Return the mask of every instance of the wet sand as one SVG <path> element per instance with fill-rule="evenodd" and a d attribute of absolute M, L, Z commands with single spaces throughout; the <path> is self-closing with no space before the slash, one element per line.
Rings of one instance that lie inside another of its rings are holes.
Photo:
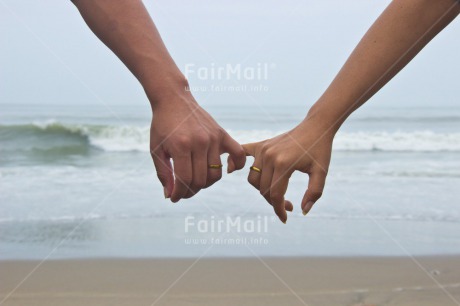
<path fill-rule="evenodd" d="M 460 256 L 444 257 L 418 257 L 415 262 L 409 258 L 264 258 L 250 258 L 182 259 L 115 259 L 55 260 L 47 261 L 37 267 L 38 261 L 0 261 L 0 287 L 1 305 L 117 305 L 313 305 L 362 305 L 398 305 L 437 306 L 460 305 Z M 33 273 L 15 289 L 15 287 L 34 269 Z"/>

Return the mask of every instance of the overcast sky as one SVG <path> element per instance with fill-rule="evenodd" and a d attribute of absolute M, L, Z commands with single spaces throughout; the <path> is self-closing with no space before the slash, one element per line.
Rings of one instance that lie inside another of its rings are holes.
<path fill-rule="evenodd" d="M 187 64 L 206 67 L 242 63 L 247 66 L 271 63 L 268 79 L 263 83 L 270 88 L 266 94 L 254 96 L 267 104 L 300 104 L 311 105 L 325 89 L 363 34 L 390 1 L 386 0 L 308 0 L 260 1 L 234 0 L 230 1 L 200 0 L 188 1 L 150 0 L 145 2 L 179 68 L 184 71 Z M 69 104 L 90 104 L 99 99 L 108 104 L 147 104 L 141 87 L 119 60 L 92 34 L 70 1 L 56 0 L 0 0 L 0 103 Z M 442 106 L 459 105 L 460 95 L 460 38 L 460 21 L 456 20 L 427 47 L 410 65 L 373 99 L 373 105 L 404 106 Z M 249 96 L 221 93 L 211 97 L 214 104 L 245 104 Z M 210 100 L 209 93 L 195 93 L 199 102 Z M 191 76 L 191 86 L 203 83 Z"/>

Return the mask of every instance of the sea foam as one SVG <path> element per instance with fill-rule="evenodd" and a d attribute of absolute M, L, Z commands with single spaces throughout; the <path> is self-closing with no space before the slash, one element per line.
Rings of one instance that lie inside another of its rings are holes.
<path fill-rule="evenodd" d="M 93 148 L 109 152 L 137 151 L 148 152 L 149 148 L 150 126 L 69 124 L 53 121 L 42 123 L 34 123 L 19 125 L 0 125 L 0 151 L 6 152 L 11 151 L 19 151 L 68 149 L 63 151 L 69 153 L 78 153 L 85 149 Z M 460 132 L 441 133 L 421 130 L 419 131 L 405 132 L 401 131 L 391 132 L 376 131 L 368 132 L 339 132 L 334 141 L 334 151 L 368 151 L 425 152 L 460 151 Z M 241 143 L 259 141 L 276 136 L 285 131 L 276 132 L 268 130 L 228 130 L 229 134 Z"/>

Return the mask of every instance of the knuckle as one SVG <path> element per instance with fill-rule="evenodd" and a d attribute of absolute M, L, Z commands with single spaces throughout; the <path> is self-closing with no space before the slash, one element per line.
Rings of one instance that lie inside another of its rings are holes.
<path fill-rule="evenodd" d="M 214 184 L 215 182 L 212 181 L 208 179 L 207 183 L 206 184 L 203 188 L 204 189 L 208 188 Z"/>
<path fill-rule="evenodd" d="M 279 155 L 274 159 L 274 163 L 275 167 L 284 168 L 289 168 L 290 166 L 290 162 L 284 157 Z"/>
<path fill-rule="evenodd" d="M 266 201 L 269 205 L 273 206 L 273 204 L 270 198 L 271 197 L 265 196 L 264 197 Z"/>
<path fill-rule="evenodd" d="M 279 203 L 283 201 L 284 197 L 283 195 L 277 192 L 275 192 L 270 194 L 271 200 L 274 203 Z"/>
<path fill-rule="evenodd" d="M 191 141 L 189 137 L 185 136 L 181 136 L 177 138 L 175 142 L 176 142 L 177 147 L 182 150 L 186 149 L 190 149 L 191 147 Z"/>
<path fill-rule="evenodd" d="M 250 176 L 248 178 L 249 185 L 250 184 L 257 189 L 259 189 L 259 186 L 258 181 Z"/>
<path fill-rule="evenodd" d="M 280 217 L 281 217 L 283 213 L 283 208 L 282 210 L 281 206 L 277 205 L 273 205 L 273 208 L 277 216 L 278 215 Z"/>
<path fill-rule="evenodd" d="M 150 150 L 150 154 L 153 160 L 157 159 L 159 154 L 159 153 L 158 149 L 152 148 L 151 146 Z"/>
<path fill-rule="evenodd" d="M 221 179 L 222 177 L 222 171 L 213 171 L 209 176 L 210 181 L 215 182 Z"/>
<path fill-rule="evenodd" d="M 198 188 L 195 184 L 191 184 L 187 190 L 187 194 L 186 198 L 188 198 L 187 196 L 191 197 L 192 196 L 196 194 L 201 188 Z"/>
<path fill-rule="evenodd" d="M 312 163 L 312 171 L 314 171 L 318 173 L 323 175 L 327 175 L 327 174 L 329 170 L 329 163 L 324 163 L 320 161 L 317 161 L 313 160 Z"/>
<path fill-rule="evenodd" d="M 197 146 L 202 147 L 207 146 L 207 145 L 209 142 L 210 137 L 207 134 L 203 133 L 199 133 L 201 134 L 197 134 L 194 138 L 194 142 Z"/>
<path fill-rule="evenodd" d="M 270 190 L 268 189 L 260 188 L 260 194 L 265 197 L 269 202 L 270 199 Z"/>
<path fill-rule="evenodd" d="M 178 181 L 182 183 L 183 185 L 187 186 L 191 185 L 192 179 L 193 178 L 189 175 L 178 175 L 177 177 Z"/>
<path fill-rule="evenodd" d="M 310 194 L 313 198 L 318 199 L 322 196 L 323 192 L 322 190 L 316 189 L 315 190 L 311 190 L 310 193 Z"/>
<path fill-rule="evenodd" d="M 213 132 L 215 133 L 211 133 L 209 136 L 211 142 L 214 143 L 218 142 L 220 139 L 220 132 Z"/>
<path fill-rule="evenodd" d="M 193 183 L 193 187 L 195 187 L 191 189 L 195 190 L 198 190 L 203 189 L 206 185 L 206 180 L 204 179 L 198 179 Z"/>
<path fill-rule="evenodd" d="M 264 160 L 267 160 L 269 162 L 274 163 L 278 157 L 278 155 L 277 151 L 272 148 L 269 148 L 265 150 L 264 155 Z"/>
<path fill-rule="evenodd" d="M 149 143 L 151 149 L 152 149 L 162 144 L 161 140 L 162 138 L 160 136 L 153 133 L 149 134 L 151 135 Z"/>
<path fill-rule="evenodd" d="M 166 173 L 159 171 L 156 172 L 158 178 L 160 181 L 164 181 L 166 178 Z"/>
<path fill-rule="evenodd" d="M 263 145 L 262 143 L 261 149 L 260 149 L 263 155 L 264 153 L 264 156 L 269 149 L 270 147 L 268 144 L 264 143 Z"/>
<path fill-rule="evenodd" d="M 185 199 L 191 198 L 192 197 L 198 193 L 199 191 L 199 190 L 197 191 L 192 189 L 190 189 L 186 191 L 188 192 L 182 197 Z"/>
<path fill-rule="evenodd" d="M 328 167 L 324 167 L 319 164 L 317 165 L 315 165 L 311 168 L 313 168 L 312 171 L 315 171 L 323 177 L 325 178 L 327 175 L 329 170 Z"/>
<path fill-rule="evenodd" d="M 274 161 L 276 158 L 276 152 L 272 149 L 267 149 L 264 154 L 264 159 L 271 161 Z"/>
<path fill-rule="evenodd" d="M 245 158 L 246 156 L 246 154 L 244 148 L 240 146 L 239 148 L 235 150 L 235 152 L 236 156 L 237 156 L 241 158 Z"/>

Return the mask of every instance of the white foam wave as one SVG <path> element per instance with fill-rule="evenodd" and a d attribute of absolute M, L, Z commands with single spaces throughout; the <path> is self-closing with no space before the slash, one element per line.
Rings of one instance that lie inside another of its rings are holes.
<path fill-rule="evenodd" d="M 454 151 L 460 151 L 460 133 L 436 133 L 431 131 L 397 132 L 385 132 L 339 132 L 336 137 L 334 143 L 334 150 L 341 151 L 392 151 L 425 152 Z M 87 139 L 90 145 L 99 149 L 106 151 L 143 151 L 147 152 L 149 150 L 150 126 L 106 125 L 79 125 L 63 124 L 55 121 L 43 123 L 33 123 L 34 126 L 45 131 L 51 128 L 58 128 L 62 130 L 62 135 L 67 137 L 65 132 L 71 132 Z M 283 133 L 283 131 L 278 132 L 267 130 L 231 130 L 227 131 L 240 143 L 245 143 L 264 140 Z M 20 138 L 20 134 L 16 137 Z"/>
<path fill-rule="evenodd" d="M 115 151 L 119 152 L 124 151 L 149 151 L 149 137 L 150 127 L 117 126 L 109 126 L 96 131 L 89 130 L 85 131 L 89 137 L 90 144 L 105 151 Z"/>
<path fill-rule="evenodd" d="M 391 133 L 387 132 L 339 132 L 334 141 L 333 149 L 339 151 L 398 151 L 429 152 L 452 151 L 460 151 L 460 133 L 435 133 L 431 131 L 416 131 L 414 132 L 395 132 Z M 243 143 L 263 140 L 282 133 L 283 132 L 276 133 L 268 131 L 236 131 L 231 134 L 239 141 Z"/>
<path fill-rule="evenodd" d="M 460 151 L 460 133 L 436 133 L 429 131 L 416 131 L 414 132 L 396 132 L 392 133 L 384 132 L 367 132 L 345 133 L 338 133 L 334 143 L 334 149 L 346 151 L 407 151 L 426 152 L 449 151 Z"/>

